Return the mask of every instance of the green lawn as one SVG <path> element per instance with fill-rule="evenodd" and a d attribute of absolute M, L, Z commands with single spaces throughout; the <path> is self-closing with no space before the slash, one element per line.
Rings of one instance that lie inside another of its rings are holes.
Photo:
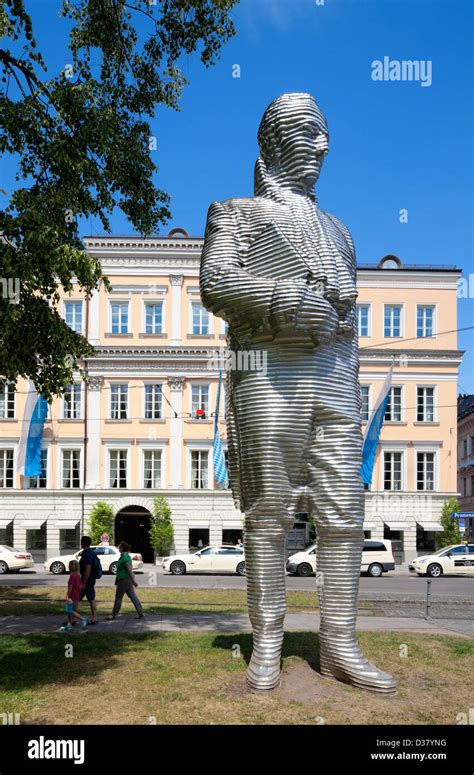
<path fill-rule="evenodd" d="M 210 611 L 228 613 L 245 613 L 247 609 L 246 594 L 245 590 L 183 589 L 167 589 L 139 586 L 137 592 L 147 613 L 174 614 L 189 611 Z M 66 588 L 51 587 L 11 587 L 1 586 L 0 591 L 0 615 L 53 614 L 60 616 L 64 613 L 64 599 Z M 317 606 L 316 592 L 288 592 L 288 603 L 291 610 L 315 610 Z M 96 589 L 97 593 L 99 612 L 103 614 L 110 612 L 115 594 L 114 587 L 100 586 L 100 581 Z M 125 596 L 123 606 L 125 611 L 134 608 Z M 85 602 L 83 609 L 89 608 Z"/>
<path fill-rule="evenodd" d="M 186 633 L 139 634 L 85 632 L 71 634 L 4 635 L 0 637 L 0 707 L 3 712 L 19 713 L 21 723 L 92 723 L 96 724 L 203 723 L 327 723 L 360 724 L 423 723 L 455 724 L 458 713 L 467 713 L 472 704 L 471 676 L 474 651 L 474 642 L 459 638 L 402 633 L 361 633 L 359 639 L 368 657 L 396 676 L 399 688 L 397 697 L 379 697 L 323 678 L 315 671 L 318 661 L 318 635 L 306 632 L 285 634 L 284 674 L 281 688 L 270 694 L 253 694 L 245 686 L 245 670 L 251 647 L 251 636 L 246 634 Z M 73 657 L 65 657 L 69 643 L 73 648 Z"/>

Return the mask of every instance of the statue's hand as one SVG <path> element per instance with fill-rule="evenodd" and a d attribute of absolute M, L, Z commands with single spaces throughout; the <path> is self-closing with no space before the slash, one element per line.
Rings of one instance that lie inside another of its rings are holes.
<path fill-rule="evenodd" d="M 322 340 L 326 340 L 335 336 L 339 323 L 339 317 L 337 312 L 328 300 L 310 287 L 307 287 L 303 293 L 301 300 L 296 312 L 295 319 L 295 327 L 297 331 L 306 333 L 313 337 L 316 343 Z"/>

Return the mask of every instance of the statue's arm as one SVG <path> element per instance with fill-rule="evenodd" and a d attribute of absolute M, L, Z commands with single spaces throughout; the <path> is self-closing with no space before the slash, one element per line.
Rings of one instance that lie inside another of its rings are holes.
<path fill-rule="evenodd" d="M 306 286 L 305 280 L 278 280 L 252 275 L 243 268 L 236 242 L 236 231 L 238 227 L 233 213 L 223 203 L 215 202 L 209 208 L 201 261 L 200 278 L 201 297 L 206 308 L 218 316 L 223 318 L 233 325 L 246 320 L 257 327 L 277 328 L 290 322 L 296 313 Z"/>

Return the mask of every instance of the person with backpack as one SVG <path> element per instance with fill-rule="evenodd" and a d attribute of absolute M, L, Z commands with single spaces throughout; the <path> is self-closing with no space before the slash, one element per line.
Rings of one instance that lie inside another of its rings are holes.
<path fill-rule="evenodd" d="M 133 573 L 132 561 L 129 553 L 131 546 L 127 543 L 123 541 L 118 546 L 121 555 L 117 565 L 117 570 L 115 583 L 116 587 L 116 594 L 112 614 L 106 618 L 110 620 L 115 619 L 119 612 L 122 604 L 123 597 L 126 593 L 134 605 L 137 612 L 137 619 L 143 619 L 145 616 L 141 603 L 133 588 L 138 586 Z"/>
<path fill-rule="evenodd" d="M 91 538 L 88 536 L 82 536 L 81 541 L 82 554 L 80 561 L 80 570 L 82 586 L 81 589 L 81 599 L 86 597 L 90 605 L 91 611 L 91 616 L 88 625 L 97 625 L 97 609 L 95 595 L 95 586 L 96 580 L 102 576 L 102 568 L 98 557 L 91 547 Z"/>

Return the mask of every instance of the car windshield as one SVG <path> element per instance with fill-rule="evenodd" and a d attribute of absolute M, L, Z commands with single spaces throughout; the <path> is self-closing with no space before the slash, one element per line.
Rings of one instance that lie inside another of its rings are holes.
<path fill-rule="evenodd" d="M 7 551 L 15 553 L 17 553 L 20 551 L 13 547 L 6 545 L 2 545 L 2 547 L 1 548 Z"/>
<path fill-rule="evenodd" d="M 457 545 L 453 545 L 445 547 L 444 547 L 432 553 L 433 556 L 436 555 L 440 556 L 453 549 Z"/>

